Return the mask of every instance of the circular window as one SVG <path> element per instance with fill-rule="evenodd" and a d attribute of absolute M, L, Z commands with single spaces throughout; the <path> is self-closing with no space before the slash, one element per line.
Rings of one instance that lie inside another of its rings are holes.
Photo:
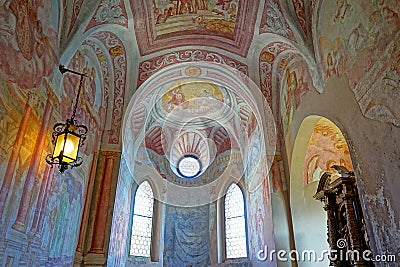
<path fill-rule="evenodd" d="M 201 167 L 201 162 L 197 156 L 191 155 L 185 155 L 179 160 L 177 170 L 179 174 L 180 175 L 186 178 L 193 178 L 200 174 L 202 166 Z"/>

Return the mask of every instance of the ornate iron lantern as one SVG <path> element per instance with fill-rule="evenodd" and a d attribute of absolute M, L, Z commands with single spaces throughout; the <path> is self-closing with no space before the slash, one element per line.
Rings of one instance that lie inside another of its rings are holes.
<path fill-rule="evenodd" d="M 79 75 L 81 76 L 78 91 L 74 105 L 71 118 L 67 119 L 65 123 L 56 123 L 53 128 L 52 138 L 52 142 L 54 145 L 54 149 L 52 154 L 48 154 L 46 158 L 46 163 L 53 165 L 59 165 L 59 170 L 62 174 L 69 167 L 73 168 L 81 165 L 83 161 L 79 154 L 79 147 L 83 145 L 87 135 L 88 129 L 85 125 L 79 125 L 75 118 L 77 106 L 82 88 L 83 79 L 87 75 L 66 68 L 60 64 L 59 69 L 62 74 L 68 72 Z"/>

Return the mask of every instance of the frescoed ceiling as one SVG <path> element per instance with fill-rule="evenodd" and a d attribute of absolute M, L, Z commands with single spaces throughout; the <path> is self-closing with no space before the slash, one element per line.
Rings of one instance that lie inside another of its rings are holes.
<path fill-rule="evenodd" d="M 205 45 L 220 48 L 237 54 L 241 56 L 246 56 L 253 37 L 253 31 L 259 3 L 259 0 L 175 0 L 170 1 L 160 0 L 148 1 L 144 0 L 140 0 L 131 5 L 134 18 L 138 45 L 141 54 L 144 55 L 154 52 L 170 48 L 187 45 Z"/>
<path fill-rule="evenodd" d="M 86 56 L 98 61 L 97 69 L 104 91 L 108 92 L 108 106 L 113 109 L 107 116 L 108 136 L 104 138 L 112 146 L 120 143 L 118 128 L 122 125 L 123 111 L 135 91 L 153 75 L 174 64 L 186 62 L 214 62 L 232 67 L 256 81 L 276 117 L 279 138 L 283 141 L 283 136 L 290 125 L 291 117 L 300 105 L 305 94 L 314 90 L 322 92 L 326 79 L 333 75 L 349 77 L 349 83 L 364 115 L 370 118 L 399 125 L 399 111 L 395 104 L 398 98 L 396 91 L 385 90 L 383 94 L 381 88 L 397 88 L 397 47 L 389 36 L 396 36 L 400 27 L 398 1 L 371 1 L 367 3 L 349 0 L 339 1 L 267 0 L 134 0 L 64 1 L 60 5 L 61 16 L 59 53 L 62 63 L 67 65 L 78 47 L 83 45 Z M 358 66 L 356 72 L 349 72 L 351 66 Z M 13 4 L 9 10 L 16 10 Z M 379 62 L 373 67 L 372 62 Z"/>

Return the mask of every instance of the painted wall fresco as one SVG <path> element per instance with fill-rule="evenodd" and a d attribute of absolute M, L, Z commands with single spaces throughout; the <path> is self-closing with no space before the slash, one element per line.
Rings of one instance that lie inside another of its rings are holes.
<path fill-rule="evenodd" d="M 75 251 L 83 202 L 83 195 L 86 182 L 80 172 L 68 172 L 62 175 L 45 163 L 44 158 L 52 149 L 49 130 L 54 121 L 59 119 L 45 94 L 40 89 L 30 90 L 26 98 L 23 91 L 16 86 L 1 79 L 0 98 L 4 101 L 1 106 L 2 116 L 0 131 L 0 141 L 3 159 L 0 164 L 1 177 L 0 202 L 0 264 L 11 262 L 16 265 L 39 266 L 47 264 L 53 265 L 57 264 L 61 265 L 72 263 Z"/>
<path fill-rule="evenodd" d="M 263 197 L 263 188 L 261 187 L 251 195 L 250 201 L 248 204 L 248 208 L 251 212 L 251 215 L 247 222 L 249 226 L 250 231 L 249 232 L 250 237 L 249 240 L 249 245 L 250 251 L 255 252 L 260 250 L 264 248 L 265 242 L 265 223 L 267 214 L 266 213 L 265 201 L 266 201 Z"/>
<path fill-rule="evenodd" d="M 257 8 L 259 4 L 259 0 L 254 1 L 242 0 L 184 0 L 164 1 L 160 0 L 148 1 L 143 0 L 131 5 L 136 26 L 135 29 L 141 56 L 165 49 L 188 44 L 194 44 L 212 46 L 225 49 L 229 51 L 237 53 L 243 56 L 247 55 L 248 49 L 252 39 L 252 34 L 257 13 Z M 208 38 L 198 38 L 200 35 Z"/>
<path fill-rule="evenodd" d="M 164 235 L 164 252 L 163 256 L 164 266 L 208 266 L 210 262 L 210 244 L 209 221 L 209 205 L 199 207 L 189 208 L 167 206 L 166 211 L 166 215 Z"/>
<path fill-rule="evenodd" d="M 261 250 L 265 250 L 266 245 L 269 251 L 275 249 L 275 241 L 273 225 L 271 193 L 273 192 L 273 185 L 269 184 L 273 177 L 266 177 L 262 181 L 261 186 L 252 190 L 248 190 L 247 214 L 248 235 L 249 249 L 249 257 L 252 262 L 256 264 L 261 264 L 257 257 L 258 257 L 257 252 Z M 261 266 L 272 266 L 274 265 L 264 261 Z"/>
<path fill-rule="evenodd" d="M 78 240 L 79 228 L 85 196 L 92 156 L 97 147 L 106 111 L 102 108 L 104 96 L 99 85 L 99 77 L 94 69 L 94 65 L 80 51 L 73 57 L 70 68 L 89 74 L 85 80 L 76 116 L 79 122 L 88 126 L 90 131 L 86 141 L 87 145 L 80 150 L 86 158 L 80 168 L 60 174 L 56 167 L 52 168 L 43 160 L 52 151 L 51 132 L 53 125 L 71 116 L 71 107 L 76 95 L 79 78 L 66 74 L 61 82 L 51 80 L 53 70 L 57 71 L 58 59 L 58 39 L 56 29 L 58 29 L 59 8 L 56 1 L 49 1 L 29 3 L 25 1 L 3 1 L 0 8 L 1 26 L 4 31 L 0 41 L 1 51 L 5 51 L 0 60 L 0 149 L 1 153 L 0 172 L 0 265 L 24 266 L 59 266 L 72 265 Z M 61 89 L 53 90 L 52 83 L 61 84 Z M 55 95 L 55 91 L 62 92 L 60 97 Z M 63 106 L 58 102 L 63 100 Z"/>
<path fill-rule="evenodd" d="M 3 51 L 0 63 L 0 73 L 7 82 L 17 83 L 21 88 L 26 89 L 36 88 L 40 86 L 44 77 L 48 77 L 52 73 L 54 65 L 57 63 L 58 45 L 57 29 L 58 21 L 53 21 L 54 15 L 58 16 L 58 5 L 52 1 L 46 1 L 30 3 L 26 1 L 12 0 L 14 1 L 4 1 L 0 5 L 0 21 L 2 36 L 1 34 L 0 51 Z"/>
<path fill-rule="evenodd" d="M 319 180 L 322 174 L 327 171 L 334 172 L 331 166 L 336 165 L 341 165 L 352 171 L 354 170 L 352 163 L 348 146 L 346 141 L 339 128 L 327 119 L 323 118 L 316 124 L 310 139 L 308 148 L 306 154 L 304 169 L 304 184 L 308 184 Z"/>
<path fill-rule="evenodd" d="M 48 206 L 49 210 L 48 220 L 44 227 L 48 227 L 51 231 L 48 236 L 48 242 L 50 242 L 49 251 L 49 259 L 47 260 L 47 264 L 54 265 L 58 265 L 72 263 L 74 258 L 77 241 L 81 215 L 83 204 L 84 185 L 85 181 L 80 178 L 69 174 L 64 179 L 56 177 L 52 186 L 53 194 L 52 198 L 50 198 Z"/>
<path fill-rule="evenodd" d="M 111 230 L 109 247 L 108 254 L 108 261 L 107 259 L 108 266 L 122 266 L 127 260 L 128 255 L 127 254 L 128 239 L 130 231 L 129 230 L 129 222 L 131 218 L 132 211 L 131 210 L 132 195 L 131 188 L 131 177 L 127 168 L 125 160 L 121 159 L 120 169 L 117 186 L 116 192 L 116 196 L 114 204 L 113 221 Z"/>
<path fill-rule="evenodd" d="M 349 79 L 349 84 L 352 89 L 364 115 L 369 118 L 384 122 L 388 122 L 400 127 L 399 107 L 395 104 L 400 100 L 400 93 L 385 89 L 391 87 L 390 80 L 384 77 L 396 77 L 396 67 L 399 53 L 397 44 L 399 41 L 400 21 L 399 15 L 400 5 L 399 1 L 352 1 L 348 0 L 338 2 L 324 1 L 319 15 L 318 38 L 318 50 L 324 69 L 326 77 L 334 75 L 346 75 Z"/>
<path fill-rule="evenodd" d="M 304 96 L 312 87 L 312 82 L 308 67 L 300 56 L 298 51 L 292 45 L 281 42 L 274 42 L 264 47 L 260 53 L 259 60 L 260 85 L 262 93 L 270 106 L 274 115 L 276 128 L 276 149 L 270 170 L 272 191 L 275 192 L 287 189 L 286 181 L 286 177 L 284 169 L 282 151 L 286 148 L 284 147 L 285 141 L 284 136 L 290 124 L 294 112 L 301 103 Z M 290 90 L 287 85 L 290 84 Z"/>
<path fill-rule="evenodd" d="M 303 61 L 296 61 L 288 66 L 285 70 L 283 79 L 281 87 L 282 89 L 280 101 L 280 112 L 282 120 L 284 132 L 286 133 L 292 121 L 293 116 L 295 111 L 300 105 L 304 97 L 310 90 L 314 89 L 310 73 L 307 64 Z"/>

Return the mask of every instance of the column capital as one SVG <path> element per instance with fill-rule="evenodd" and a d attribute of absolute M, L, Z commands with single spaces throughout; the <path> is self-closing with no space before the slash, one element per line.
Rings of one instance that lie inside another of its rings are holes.
<path fill-rule="evenodd" d="M 116 158 L 120 156 L 121 154 L 121 152 L 115 151 L 102 151 L 100 152 L 101 156 L 102 156 L 106 158 Z"/>
<path fill-rule="evenodd" d="M 44 80 L 44 84 L 46 88 L 46 93 L 48 97 L 49 101 L 51 101 L 52 104 L 56 106 L 59 106 L 59 101 L 57 96 L 55 95 L 53 90 L 49 83 L 45 78 Z"/>
<path fill-rule="evenodd" d="M 29 91 L 28 93 L 28 97 L 27 102 L 29 105 L 29 106 L 33 107 L 38 106 L 39 102 L 39 96 L 37 95 L 38 94 L 32 91 Z"/>

